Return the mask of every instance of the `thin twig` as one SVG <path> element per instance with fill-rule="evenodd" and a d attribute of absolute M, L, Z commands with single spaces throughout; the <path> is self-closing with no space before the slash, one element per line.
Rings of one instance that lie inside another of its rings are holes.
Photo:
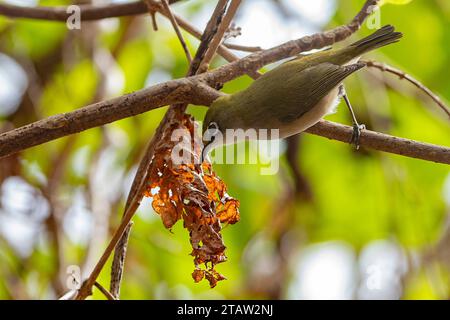
<path fill-rule="evenodd" d="M 82 300 L 91 295 L 92 293 L 92 288 L 96 281 L 99 275 L 106 263 L 108 259 L 127 227 L 139 205 L 141 201 L 135 201 L 125 212 L 122 220 L 120 224 L 102 255 L 88 278 L 83 283 L 77 294 L 76 300 Z"/>
<path fill-rule="evenodd" d="M 95 280 L 94 286 L 98 288 L 104 295 L 108 300 L 116 300 L 114 296 L 106 289 L 99 283 L 96 281 Z"/>
<path fill-rule="evenodd" d="M 154 10 L 168 18 L 168 14 L 159 1 L 153 0 L 146 0 L 146 3 L 140 1 L 122 4 L 110 4 L 107 6 L 80 5 L 82 22 L 107 18 L 149 13 L 154 16 Z M 0 3 L 0 15 L 19 18 L 28 18 L 53 21 L 58 22 L 66 22 L 69 15 L 66 11 L 67 7 L 26 7 Z M 200 39 L 202 33 L 191 24 L 175 14 L 173 14 L 178 25 L 196 38 Z M 216 52 L 229 62 L 239 60 L 239 58 L 221 44 Z M 258 77 L 260 73 L 253 71 L 248 72 L 254 78 Z M 152 22 L 154 30 L 157 30 L 156 21 L 153 16 Z M 169 0 L 170 4 L 177 2 L 179 0 Z M 148 5 L 151 5 L 151 10 L 149 10 Z"/>
<path fill-rule="evenodd" d="M 228 29 L 231 24 L 232 20 L 234 17 L 241 2 L 241 0 L 232 0 L 226 13 L 223 19 L 220 23 L 217 31 L 210 43 L 207 51 L 204 57 L 201 65 L 200 65 L 198 73 L 202 73 L 208 70 L 209 63 L 210 63 L 223 39 L 224 35 Z"/>
<path fill-rule="evenodd" d="M 396 75 L 401 79 L 407 80 L 409 82 L 425 93 L 427 95 L 450 117 L 450 111 L 449 107 L 445 104 L 439 96 L 434 93 L 427 87 L 418 80 L 414 78 L 406 73 L 387 64 L 374 61 L 364 61 L 368 67 L 376 68 L 384 72 L 392 73 L 392 74 Z"/>
<path fill-rule="evenodd" d="M 128 225 L 116 248 L 112 265 L 111 270 L 110 291 L 113 296 L 118 300 L 120 296 L 120 287 L 124 269 L 125 265 L 125 260 L 127 251 L 127 247 L 129 236 L 133 222 L 131 221 Z"/>
<path fill-rule="evenodd" d="M 189 33 L 193 36 L 200 40 L 202 36 L 202 32 L 197 29 L 197 28 L 181 17 L 180 17 L 175 14 L 174 13 L 174 17 L 179 26 Z M 217 54 L 221 55 L 226 61 L 231 62 L 239 60 L 239 57 L 226 48 L 222 43 L 217 50 Z M 154 0 L 147 0 L 147 3 L 151 5 L 153 9 L 157 11 L 168 18 L 168 15 L 160 3 Z M 246 73 L 252 78 L 255 79 L 262 75 L 257 71 L 252 70 Z"/>
<path fill-rule="evenodd" d="M 176 20 L 174 16 L 167 0 L 161 0 L 162 4 L 164 7 L 171 23 L 173 27 L 182 46 L 188 61 L 190 63 L 192 62 L 192 58 L 190 52 L 182 35 L 180 29 Z"/>
<path fill-rule="evenodd" d="M 229 49 L 241 51 L 246 52 L 258 52 L 263 50 L 261 47 L 257 46 L 246 46 L 235 44 L 227 43 L 222 44 Z"/>

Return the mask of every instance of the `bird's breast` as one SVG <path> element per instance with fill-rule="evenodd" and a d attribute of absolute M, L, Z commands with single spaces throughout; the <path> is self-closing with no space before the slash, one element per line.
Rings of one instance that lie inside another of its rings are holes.
<path fill-rule="evenodd" d="M 337 106 L 339 102 L 339 91 L 337 86 L 332 91 L 319 101 L 320 102 L 309 111 L 304 114 L 299 118 L 287 124 L 280 125 L 280 138 L 285 138 L 304 131 L 318 122 L 325 116 L 329 114 L 334 113 Z"/>

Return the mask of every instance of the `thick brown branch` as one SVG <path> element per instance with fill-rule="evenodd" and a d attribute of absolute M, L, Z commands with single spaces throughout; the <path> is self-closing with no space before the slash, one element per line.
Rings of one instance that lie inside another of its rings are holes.
<path fill-rule="evenodd" d="M 4 133 L 0 134 L 0 158 L 24 149 L 62 137 L 125 118 L 133 116 L 159 107 L 175 103 L 193 103 L 201 105 L 208 105 L 221 94 L 213 89 L 205 90 L 206 86 L 202 86 L 202 90 L 198 90 L 198 78 L 195 83 L 191 78 L 182 78 L 184 79 L 173 80 L 141 90 L 116 98 L 93 104 L 68 113 L 56 115 L 30 124 Z"/>
<path fill-rule="evenodd" d="M 364 147 L 408 157 L 446 164 L 450 164 L 450 148 L 416 141 L 392 136 L 368 130 L 363 130 L 360 139 L 360 145 Z M 323 120 L 306 131 L 306 132 L 346 143 L 350 143 L 353 131 L 352 127 Z"/>

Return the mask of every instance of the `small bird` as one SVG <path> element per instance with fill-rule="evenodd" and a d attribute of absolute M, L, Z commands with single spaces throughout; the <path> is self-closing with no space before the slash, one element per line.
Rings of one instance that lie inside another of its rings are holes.
<path fill-rule="evenodd" d="M 344 48 L 332 50 L 327 50 L 305 56 L 300 56 L 284 63 L 263 75 L 252 83 L 249 87 L 242 91 L 221 97 L 214 101 L 207 112 L 203 123 L 204 143 L 204 153 L 222 144 L 234 143 L 236 141 L 219 141 L 215 137 L 219 131 L 225 138 L 227 129 L 257 129 L 279 129 L 279 138 L 285 138 L 303 131 L 315 124 L 328 114 L 333 113 L 340 99 L 341 85 L 343 80 L 351 74 L 365 66 L 363 62 L 358 62 L 361 55 L 369 51 L 397 42 L 402 37 L 402 33 L 396 32 L 393 26 L 387 25 L 378 30 L 371 35 Z M 354 123 L 354 136 L 359 139 L 360 126 Z M 351 108 L 348 99 L 344 96 L 347 106 Z"/>

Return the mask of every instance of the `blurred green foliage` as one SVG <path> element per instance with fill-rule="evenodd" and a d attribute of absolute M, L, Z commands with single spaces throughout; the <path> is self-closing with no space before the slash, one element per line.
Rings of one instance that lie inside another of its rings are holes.
<path fill-rule="evenodd" d="M 302 135 L 298 155 L 300 169 L 314 194 L 311 201 L 289 197 L 287 190 L 292 189 L 291 171 L 284 152 L 281 156 L 281 173 L 273 176 L 260 176 L 260 165 L 215 165 L 215 171 L 228 184 L 230 194 L 241 201 L 241 222 L 223 229 L 229 260 L 216 268 L 229 279 L 211 290 L 206 283 L 195 284 L 191 277 L 193 266 L 188 234 L 179 222 L 171 232 L 167 231 L 147 201 L 139 208 L 131 234 L 121 294 L 121 299 L 196 298 L 287 298 L 303 250 L 316 243 L 341 241 L 351 246 L 357 257 L 366 246 L 375 240 L 386 240 L 398 244 L 409 264 L 403 279 L 400 297 L 408 299 L 446 299 L 450 297 L 449 262 L 441 258 L 440 247 L 445 236 L 450 204 L 449 181 L 449 166 L 365 150 L 356 153 L 350 146 L 311 135 Z M 0 18 L 1 52 L 15 58 L 25 58 L 37 65 L 49 56 L 57 62 L 42 84 L 40 98 L 33 103 L 34 112 L 27 114 L 29 121 L 78 108 L 93 101 L 103 77 L 92 57 L 92 50 L 107 50 L 122 73 L 123 86 L 115 95 L 136 90 L 186 73 L 187 63 L 176 36 L 167 21 L 158 16 L 159 31 L 152 31 L 149 17 L 141 16 L 137 18 L 124 18 L 102 26 L 91 23 L 82 26 L 95 36 L 86 36 L 83 30 L 70 32 L 60 23 Z M 167 109 L 161 109 L 78 134 L 69 150 L 67 163 L 55 194 L 61 210 L 61 226 L 75 203 L 75 193 L 81 191 L 90 202 L 104 184 L 106 189 L 114 172 L 124 171 L 120 185 L 110 200 L 108 235 L 100 245 L 102 249 L 118 224 L 129 184 L 140 156 Z M 417 78 L 446 100 L 450 100 L 450 77 L 448 73 L 450 62 L 450 8 L 444 0 L 416 0 L 401 6 L 386 4 L 381 9 L 381 24 L 392 24 L 405 35 L 400 43 L 375 52 L 369 57 L 392 64 Z M 450 146 L 449 122 L 431 101 L 406 83 L 375 70 L 364 70 L 346 81 L 347 89 L 359 119 L 371 129 L 422 141 Z M 56 257 L 51 236 L 43 222 L 30 255 L 22 257 L 0 236 L 0 298 L 50 298 L 56 295 L 52 287 L 55 275 Z M 71 138 L 64 138 L 23 151 L 20 155 L 20 175 L 40 192 L 45 193 L 48 177 Z M 61 243 L 65 265 L 82 265 L 87 251 L 86 243 L 76 243 L 67 234 L 68 225 L 61 228 Z M 362 0 L 345 0 L 336 2 L 336 11 L 326 28 L 348 22 L 363 4 Z M 114 153 L 112 164 L 100 183 L 92 181 L 92 170 L 97 170 L 106 149 Z M 175 9 L 192 19 L 207 6 L 206 1 L 187 1 Z M 234 92 L 246 87 L 252 80 L 245 76 L 225 84 L 223 91 Z M 350 117 L 343 106 L 327 120 L 350 124 Z M 276 289 L 264 284 L 265 278 L 258 278 L 257 268 L 263 268 L 277 280 Z M 205 113 L 204 107 L 190 106 L 188 111 L 200 121 Z M 0 119 L 0 125 L 10 123 L 20 125 L 15 114 Z M 109 264 L 100 275 L 99 282 L 106 285 L 109 281 Z M 199 41 L 184 33 L 193 52 Z M 371 32 L 365 27 L 351 39 L 359 38 Z M 263 237 L 265 245 L 255 249 L 255 240 Z M 246 256 L 253 250 L 258 258 L 249 260 Z M 22 103 L 17 112 L 23 112 L 29 108 Z M 105 298 L 96 290 L 93 299 Z M 221 59 L 216 59 L 215 66 L 225 62 Z M 92 203 L 85 207 L 92 214 Z M 247 17 L 240 15 L 236 24 Z M 51 5 L 65 3 L 52 0 Z M 267 254 L 270 259 L 260 265 Z"/>

